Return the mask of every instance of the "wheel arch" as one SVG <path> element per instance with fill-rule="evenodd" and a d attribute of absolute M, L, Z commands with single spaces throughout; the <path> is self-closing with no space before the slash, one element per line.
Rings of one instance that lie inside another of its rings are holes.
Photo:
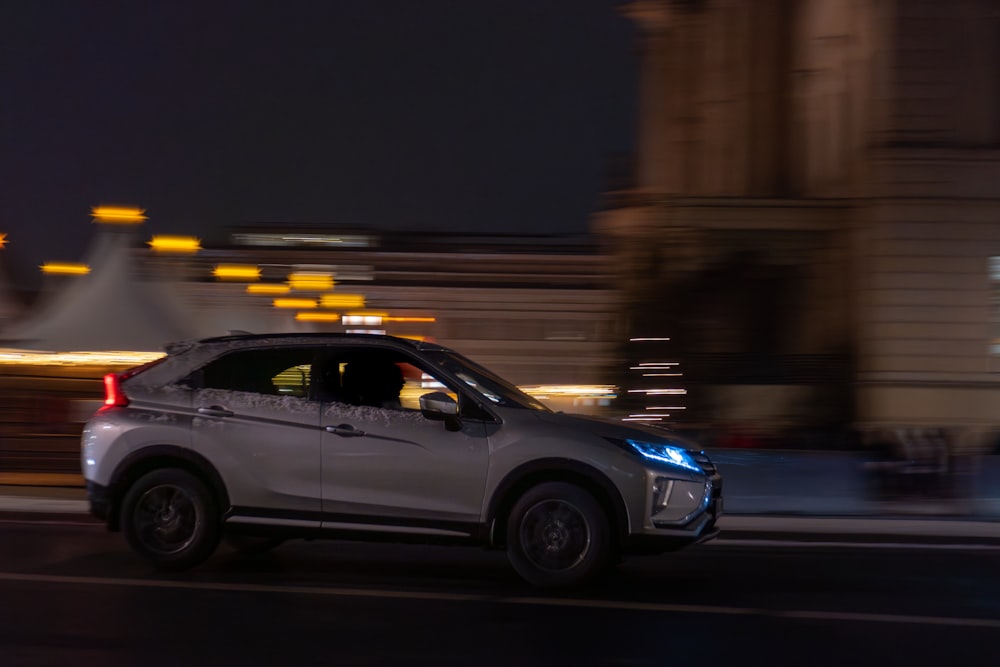
<path fill-rule="evenodd" d="M 196 476 L 206 484 L 216 501 L 220 510 L 224 511 L 230 506 L 228 494 L 221 476 L 215 468 L 205 457 L 190 449 L 174 445 L 154 445 L 132 452 L 119 463 L 112 474 L 110 485 L 110 504 L 108 518 L 108 527 L 112 530 L 119 530 L 121 503 L 132 484 L 145 474 L 154 470 L 168 468 L 182 469 Z"/>
<path fill-rule="evenodd" d="M 505 476 L 491 497 L 486 516 L 486 525 L 491 527 L 489 541 L 492 546 L 504 546 L 507 518 L 518 498 L 531 488 L 541 483 L 557 481 L 574 484 L 590 492 L 606 511 L 610 523 L 613 545 L 616 549 L 623 543 L 628 531 L 628 513 L 624 500 L 615 485 L 604 473 L 590 465 L 573 459 L 547 458 L 533 461 L 520 465 Z"/>

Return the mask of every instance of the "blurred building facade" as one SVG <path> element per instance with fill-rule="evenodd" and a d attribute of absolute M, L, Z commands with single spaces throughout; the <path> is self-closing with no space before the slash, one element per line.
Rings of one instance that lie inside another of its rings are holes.
<path fill-rule="evenodd" d="M 196 238 L 182 251 L 158 251 L 154 241 L 143 242 L 142 226 L 101 225 L 77 275 L 50 276 L 31 310 L 8 320 L 0 332 L 0 346 L 10 352 L 71 353 L 136 352 L 143 358 L 162 352 L 165 345 L 183 339 L 225 335 L 232 332 L 370 332 L 431 340 L 455 347 L 518 384 L 601 384 L 622 329 L 611 263 L 594 238 L 588 235 L 511 235 L 391 232 L 323 225 L 300 227 L 282 222 L 232 228 L 225 239 L 202 247 Z M 18 355 L 0 356 L 0 362 L 14 364 Z"/>
<path fill-rule="evenodd" d="M 514 236 L 479 234 L 376 232 L 370 229 L 294 228 L 287 225 L 260 225 L 233 229 L 226 244 L 212 245 L 189 257 L 158 256 L 147 262 L 147 271 L 176 280 L 174 289 L 195 311 L 199 335 L 218 335 L 234 328 L 255 331 L 369 331 L 424 338 L 453 347 L 519 385 L 556 384 L 603 385 L 622 331 L 610 260 L 590 236 Z M 292 274 L 328 276 L 335 282 L 330 289 L 298 288 L 285 295 L 247 294 L 249 285 L 286 285 Z M 251 263 L 261 269 L 260 279 L 249 282 L 225 282 L 212 277 L 214 266 Z M 318 308 L 276 308 L 274 303 L 288 296 L 317 301 Z M 363 305 L 343 303 L 347 296 L 363 298 Z M 322 320 L 314 316 L 333 312 L 333 318 Z M 332 305 L 322 307 L 326 297 Z"/>
<path fill-rule="evenodd" d="M 622 332 L 616 291 L 607 257 L 592 237 L 473 235 L 377 232 L 325 225 L 297 229 L 291 224 L 268 224 L 233 229 L 226 239 L 191 252 L 157 252 L 145 241 L 141 226 L 99 225 L 85 264 L 90 272 L 49 281 L 32 310 L 8 322 L 0 334 L 0 481 L 28 472 L 62 473 L 74 484 L 79 478 L 79 428 L 100 404 L 102 375 L 159 357 L 168 342 L 237 332 L 376 332 L 435 341 L 455 348 L 561 410 L 605 412 L 614 394 L 605 377 Z M 250 269 L 242 279 L 224 278 L 221 267 Z"/>
<path fill-rule="evenodd" d="M 997 425 L 1000 405 L 997 336 L 1000 277 L 1000 205 L 995 188 L 1000 174 L 1000 4 L 985 0 L 638 0 L 624 6 L 638 27 L 642 68 L 635 187 L 610 194 L 594 225 L 616 257 L 632 336 L 670 336 L 673 355 L 686 367 L 692 420 L 734 423 L 747 419 L 776 428 L 840 425 L 953 428 L 980 440 Z M 645 353 L 631 349 L 633 362 Z"/>

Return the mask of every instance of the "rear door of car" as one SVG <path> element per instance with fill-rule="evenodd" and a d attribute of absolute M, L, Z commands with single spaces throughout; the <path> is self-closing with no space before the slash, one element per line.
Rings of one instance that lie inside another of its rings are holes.
<path fill-rule="evenodd" d="M 308 395 L 312 359 L 317 350 L 307 347 L 236 350 L 223 355 L 203 367 L 188 380 L 193 389 L 192 447 L 213 462 L 225 482 L 233 509 L 230 520 L 245 523 L 262 523 L 317 528 L 321 509 L 320 458 L 320 403 Z"/>

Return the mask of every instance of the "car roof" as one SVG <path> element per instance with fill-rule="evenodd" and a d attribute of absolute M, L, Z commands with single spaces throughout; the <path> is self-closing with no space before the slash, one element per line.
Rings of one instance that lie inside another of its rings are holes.
<path fill-rule="evenodd" d="M 302 333 L 240 333 L 171 343 L 166 346 L 167 354 L 178 354 L 194 348 L 206 346 L 211 347 L 253 347 L 255 343 L 266 345 L 286 343 L 321 344 L 325 342 L 341 344 L 348 343 L 377 343 L 406 346 L 418 350 L 430 350 L 445 351 L 449 349 L 434 343 L 382 334 L 354 333 L 316 332 Z"/>

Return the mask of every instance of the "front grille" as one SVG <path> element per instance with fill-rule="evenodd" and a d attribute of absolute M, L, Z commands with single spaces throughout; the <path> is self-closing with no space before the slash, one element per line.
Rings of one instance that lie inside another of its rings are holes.
<path fill-rule="evenodd" d="M 712 476 L 716 474 L 717 470 L 714 464 L 704 452 L 698 452 L 696 453 L 691 453 L 691 455 L 694 460 L 701 468 L 707 476 Z"/>

